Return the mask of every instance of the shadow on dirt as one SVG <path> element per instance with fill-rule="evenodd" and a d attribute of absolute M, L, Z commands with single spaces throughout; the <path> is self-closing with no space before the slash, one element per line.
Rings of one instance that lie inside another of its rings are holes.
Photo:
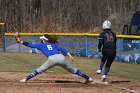
<path fill-rule="evenodd" d="M 111 81 L 108 83 L 128 83 L 133 81 L 130 80 L 121 80 L 117 81 Z"/>
<path fill-rule="evenodd" d="M 35 81 L 31 81 L 27 83 L 83 83 L 79 81 L 74 81 L 66 80 L 33 80 Z"/>

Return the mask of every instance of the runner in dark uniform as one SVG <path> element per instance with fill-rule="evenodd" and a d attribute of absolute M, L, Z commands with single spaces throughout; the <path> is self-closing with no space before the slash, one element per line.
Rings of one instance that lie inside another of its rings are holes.
<path fill-rule="evenodd" d="M 111 31 L 111 22 L 107 20 L 103 22 L 103 27 L 102 25 L 103 29 L 103 32 L 101 32 L 98 39 L 99 39 L 98 48 L 99 53 L 101 51 L 102 51 L 103 57 L 102 57 L 99 69 L 97 72 L 99 74 L 100 74 L 105 63 L 105 65 L 104 74 L 101 79 L 102 82 L 105 82 L 106 78 L 107 75 L 110 69 L 111 65 L 113 62 L 116 56 L 116 39 L 117 41 L 116 35 L 115 33 Z"/>

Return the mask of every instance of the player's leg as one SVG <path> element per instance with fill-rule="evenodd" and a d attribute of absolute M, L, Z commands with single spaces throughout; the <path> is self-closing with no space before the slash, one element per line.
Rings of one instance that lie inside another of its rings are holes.
<path fill-rule="evenodd" d="M 66 59 L 59 65 L 68 71 L 73 74 L 75 74 L 82 77 L 86 79 L 86 82 L 84 83 L 89 83 L 93 81 L 94 80 L 87 75 L 78 69 L 70 65 Z"/>
<path fill-rule="evenodd" d="M 106 53 L 104 51 L 102 52 L 103 56 L 101 59 L 100 65 L 98 70 L 96 71 L 98 75 L 99 74 L 100 74 L 102 70 L 107 59 Z"/>
<path fill-rule="evenodd" d="M 116 53 L 114 52 L 111 54 L 110 54 L 107 60 L 105 67 L 104 74 L 101 79 L 101 81 L 103 81 L 104 82 L 108 73 L 109 73 L 110 69 L 111 66 L 116 56 Z"/>
<path fill-rule="evenodd" d="M 25 78 L 19 81 L 22 82 L 26 82 L 40 73 L 45 71 L 55 66 L 57 64 L 53 62 L 52 62 L 49 60 L 48 60 L 38 68 L 31 73 Z"/>

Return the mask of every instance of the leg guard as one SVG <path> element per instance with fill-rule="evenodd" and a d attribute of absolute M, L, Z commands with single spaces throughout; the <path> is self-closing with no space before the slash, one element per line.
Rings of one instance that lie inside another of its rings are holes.
<path fill-rule="evenodd" d="M 88 76 L 84 73 L 79 70 L 77 70 L 75 74 L 84 78 L 88 80 L 89 78 L 89 76 Z"/>
<path fill-rule="evenodd" d="M 32 73 L 27 76 L 26 80 L 28 80 L 32 78 L 38 74 L 38 73 L 35 69 Z"/>

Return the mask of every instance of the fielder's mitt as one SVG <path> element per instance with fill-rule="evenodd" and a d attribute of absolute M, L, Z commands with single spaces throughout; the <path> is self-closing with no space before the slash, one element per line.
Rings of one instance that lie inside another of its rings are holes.
<path fill-rule="evenodd" d="M 20 41 L 20 36 L 18 32 L 16 32 L 14 36 L 15 36 L 15 39 L 17 43 L 20 43 L 21 39 Z"/>

